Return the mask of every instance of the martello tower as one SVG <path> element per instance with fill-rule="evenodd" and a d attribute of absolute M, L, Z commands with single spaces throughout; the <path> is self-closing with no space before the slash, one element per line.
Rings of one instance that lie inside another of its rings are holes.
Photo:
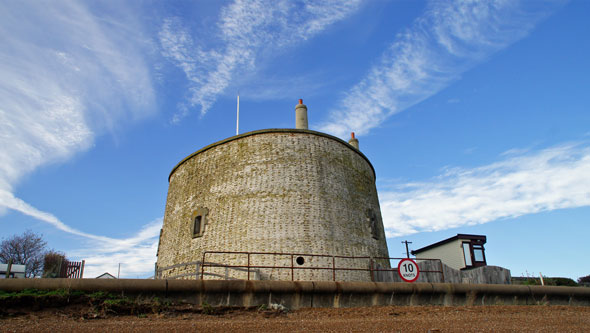
<path fill-rule="evenodd" d="M 296 128 L 259 130 L 234 136 L 207 146 L 186 157 L 172 169 L 169 178 L 169 189 L 158 251 L 157 267 L 161 278 L 176 277 L 195 278 L 195 266 L 201 264 L 204 251 L 251 252 L 251 256 L 238 253 L 209 253 L 205 259 L 207 263 L 242 266 L 248 259 L 253 266 L 286 266 L 295 265 L 301 268 L 323 267 L 331 264 L 334 256 L 388 257 L 388 253 L 375 183 L 375 172 L 367 157 L 358 150 L 358 141 L 353 136 L 349 143 L 330 135 L 308 129 L 307 107 L 300 101 L 296 108 Z M 266 279 L 333 280 L 332 271 L 318 269 L 297 269 L 293 276 L 290 270 L 274 268 L 258 268 L 250 278 Z M 243 268 L 209 267 L 204 278 L 246 278 Z M 370 280 L 369 272 L 361 271 L 339 271 L 336 280 Z M 341 258 L 338 267 L 361 267 L 368 262 Z M 384 260 L 380 264 L 388 268 L 388 262 Z"/>

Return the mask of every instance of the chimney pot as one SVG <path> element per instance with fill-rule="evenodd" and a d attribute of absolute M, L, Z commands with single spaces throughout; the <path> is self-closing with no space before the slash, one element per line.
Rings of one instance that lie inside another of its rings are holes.
<path fill-rule="evenodd" d="M 302 99 L 299 99 L 299 104 L 297 104 L 295 109 L 296 117 L 296 129 L 308 129 L 308 123 L 307 108 L 305 104 L 304 105 Z"/>
<path fill-rule="evenodd" d="M 350 145 L 358 150 L 359 150 L 359 140 L 355 138 L 355 133 L 353 132 L 351 132 L 351 137 L 348 142 Z"/>

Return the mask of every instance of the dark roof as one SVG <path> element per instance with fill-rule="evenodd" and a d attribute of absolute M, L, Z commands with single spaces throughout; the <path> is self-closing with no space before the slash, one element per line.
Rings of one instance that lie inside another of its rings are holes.
<path fill-rule="evenodd" d="M 459 239 L 474 240 L 478 240 L 482 242 L 482 244 L 485 244 L 487 240 L 486 236 L 484 235 L 461 234 L 457 234 L 457 235 L 449 238 L 416 250 L 410 251 L 413 255 L 442 245 L 456 240 Z"/>

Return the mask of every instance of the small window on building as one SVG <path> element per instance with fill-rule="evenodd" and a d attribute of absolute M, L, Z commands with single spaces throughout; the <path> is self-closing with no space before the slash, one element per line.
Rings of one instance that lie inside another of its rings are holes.
<path fill-rule="evenodd" d="M 193 212 L 191 222 L 192 232 L 193 238 L 204 236 L 203 235 L 206 229 L 207 221 L 208 208 L 199 207 Z"/>
<path fill-rule="evenodd" d="M 473 265 L 471 256 L 470 247 L 470 243 L 464 242 L 462 244 L 464 255 L 465 261 L 465 265 L 468 267 Z"/>
<path fill-rule="evenodd" d="M 197 234 L 195 235 L 201 234 L 201 227 L 202 217 L 203 216 L 199 215 L 195 217 L 194 221 L 194 225 L 193 234 Z"/>
<path fill-rule="evenodd" d="M 366 215 L 372 237 L 372 238 L 377 239 L 379 239 L 379 232 L 377 220 L 377 216 L 373 210 L 371 209 L 367 209 Z"/>
<path fill-rule="evenodd" d="M 473 245 L 473 249 L 474 259 L 475 262 L 485 262 L 484 251 L 483 246 L 481 245 Z"/>

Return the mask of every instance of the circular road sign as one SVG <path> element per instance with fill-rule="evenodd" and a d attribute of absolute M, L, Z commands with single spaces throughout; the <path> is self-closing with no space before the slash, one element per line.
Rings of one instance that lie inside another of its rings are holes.
<path fill-rule="evenodd" d="M 414 260 L 408 258 L 400 261 L 398 265 L 398 273 L 402 280 L 406 282 L 413 282 L 417 280 L 419 276 L 419 268 L 417 264 Z"/>

